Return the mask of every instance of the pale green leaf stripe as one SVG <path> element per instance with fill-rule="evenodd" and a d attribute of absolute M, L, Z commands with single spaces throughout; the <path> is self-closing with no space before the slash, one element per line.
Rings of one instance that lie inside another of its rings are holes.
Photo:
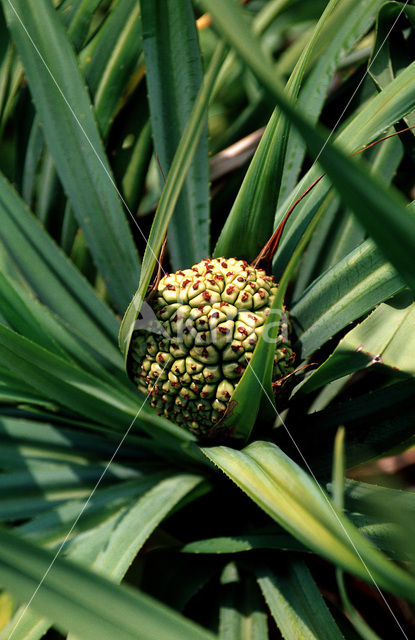
<path fill-rule="evenodd" d="M 63 23 L 68 28 L 68 34 L 73 44 L 74 48 L 78 51 L 81 47 L 88 33 L 90 27 L 93 14 L 102 0 L 65 0 L 60 5 L 58 9 L 59 15 Z"/>
<path fill-rule="evenodd" d="M 128 355 L 128 350 L 135 322 L 146 294 L 168 226 L 197 146 L 198 141 L 205 125 L 205 118 L 211 93 L 224 56 L 225 46 L 220 42 L 212 58 L 202 86 L 195 103 L 176 152 L 167 178 L 153 222 L 143 261 L 139 286 L 123 318 L 119 336 L 119 343 L 121 351 L 126 359 Z"/>
<path fill-rule="evenodd" d="M 62 183 L 70 199 L 79 223 L 83 229 L 89 247 L 114 303 L 119 310 L 124 310 L 134 291 L 138 275 L 138 259 L 129 228 L 112 180 L 109 166 L 91 109 L 87 93 L 78 68 L 74 52 L 69 42 L 63 26 L 50 3 L 33 0 L 13 0 L 13 5 L 7 0 L 2 0 L 9 25 L 17 48 L 23 63 L 38 114 L 42 123 L 45 138 L 56 165 Z"/>
<path fill-rule="evenodd" d="M 237 6 L 233 3 L 220 0 L 203 0 L 203 4 L 212 15 L 217 26 L 252 70 L 273 95 L 282 111 L 292 122 L 307 143 L 310 152 L 313 157 L 319 156 L 319 161 L 346 203 L 353 211 L 381 249 L 384 254 L 411 287 L 415 288 L 415 273 L 413 267 L 413 257 L 415 250 L 415 217 L 404 208 L 401 196 L 394 190 L 385 189 L 381 181 L 370 174 L 365 164 L 347 156 L 338 147 L 326 142 L 325 136 L 311 126 L 308 122 L 292 105 L 287 99 L 262 54 L 260 46 L 243 19 Z"/>
<path fill-rule="evenodd" d="M 170 477 L 162 481 L 141 497 L 137 503 L 131 504 L 114 530 L 110 540 L 104 551 L 98 556 L 93 566 L 98 572 L 118 582 L 122 579 L 129 566 L 143 544 L 150 534 L 180 500 L 200 483 L 202 478 L 198 476 L 182 474 Z"/>
<path fill-rule="evenodd" d="M 94 98 L 95 111 L 96 117 L 102 136 L 106 139 L 118 106 L 137 63 L 138 57 L 142 49 L 140 15 L 140 7 L 137 0 L 121 0 L 113 9 L 95 36 L 80 54 L 80 67 L 84 74 L 90 91 Z"/>
<path fill-rule="evenodd" d="M 301 561 L 289 555 L 287 559 L 280 561 L 278 569 L 274 571 L 267 567 L 259 567 L 256 572 L 259 586 L 260 586 L 274 619 L 282 634 L 284 640 L 337 640 L 345 640 L 328 609 L 306 565 Z"/>
<path fill-rule="evenodd" d="M 336 509 L 323 490 L 317 483 L 275 445 L 268 442 L 256 441 L 240 452 L 223 446 L 204 449 L 204 453 L 218 466 L 267 513 L 290 533 L 311 549 L 337 565 L 369 582 L 377 581 L 378 586 L 415 602 L 415 578 L 392 562 L 372 545 L 345 516 Z"/>
<path fill-rule="evenodd" d="M 50 618 L 61 632 L 70 631 L 90 640 L 138 640 L 209 640 L 213 640 L 214 636 L 194 623 L 186 619 L 149 597 L 133 589 L 115 585 L 106 579 L 66 560 L 58 557 L 32 602 L 33 610 Z M 20 601 L 27 601 L 31 597 L 52 561 L 53 554 L 28 543 L 9 532 L 0 530 L 0 584 L 7 587 Z"/>
<path fill-rule="evenodd" d="M 144 54 L 146 63 L 146 77 L 154 143 L 164 175 L 169 172 L 177 148 L 186 126 L 203 79 L 203 71 L 193 8 L 190 0 L 154 0 L 141 3 Z M 204 124 L 179 198 L 169 225 L 169 250 L 173 269 L 190 267 L 209 255 L 209 173 L 206 116 L 201 114 Z"/>
<path fill-rule="evenodd" d="M 248 576 L 239 571 L 237 565 L 232 562 L 225 566 L 220 579 L 221 587 L 221 597 L 219 611 L 219 640 L 268 640 L 267 621 L 267 616 L 264 610 L 265 606 L 259 590 L 252 576 Z"/>
<path fill-rule="evenodd" d="M 130 505 L 123 506 L 113 489 L 107 491 L 108 497 L 113 496 L 115 503 L 121 505 L 111 518 L 103 510 L 104 504 L 102 500 L 105 490 L 100 497 L 96 495 L 98 510 L 105 515 L 106 520 L 96 527 L 96 519 L 92 518 L 93 528 L 71 540 L 66 550 L 68 556 L 96 569 L 99 573 L 117 581 L 121 580 L 131 561 L 149 534 L 183 496 L 201 481 L 201 477 L 186 475 L 178 476 L 144 479 L 144 488 L 140 491 L 140 483 L 138 483 Z M 29 609 L 23 617 L 16 640 L 23 640 L 26 632 L 31 632 L 30 639 L 39 638 L 50 625 L 47 621 L 40 622 L 40 618 Z M 81 507 L 81 503 L 73 502 L 70 509 L 65 505 L 58 515 L 58 521 L 64 516 L 64 526 L 58 527 L 57 534 L 61 530 L 65 531 Z M 37 523 L 20 530 L 31 531 L 32 540 L 37 540 L 36 535 L 44 536 L 46 516 Z M 125 489 L 117 494 L 130 497 L 131 491 L 126 494 Z M 5 639 L 0 632 L 0 640 Z M 134 484 L 130 485 L 134 492 Z"/>

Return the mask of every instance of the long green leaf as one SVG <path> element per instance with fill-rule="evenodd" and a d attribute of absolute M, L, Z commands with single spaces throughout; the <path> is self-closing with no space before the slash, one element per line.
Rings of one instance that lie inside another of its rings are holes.
<path fill-rule="evenodd" d="M 274 570 L 260 565 L 256 572 L 259 585 L 275 620 L 285 640 L 344 640 L 343 636 L 328 609 L 306 565 L 300 560 L 289 555 L 279 563 L 278 569 Z"/>
<path fill-rule="evenodd" d="M 68 34 L 74 46 L 75 50 L 79 50 L 84 42 L 90 28 L 93 15 L 102 0 L 64 0 L 60 5 L 58 10 L 60 18 L 68 30 Z"/>
<path fill-rule="evenodd" d="M 411 519 L 415 516 L 415 492 L 376 485 L 350 479 L 347 479 L 345 483 L 345 493 L 344 498 L 346 507 L 352 511 L 356 511 L 362 513 L 372 513 L 373 503 L 393 504 L 404 513 L 409 515 Z"/>
<path fill-rule="evenodd" d="M 335 440 L 333 462 L 333 503 L 342 511 L 344 507 L 345 464 L 344 439 L 345 432 L 343 427 L 338 430 Z M 346 590 L 343 572 L 340 568 L 336 568 L 336 574 L 337 582 L 344 609 L 353 625 L 364 640 L 381 640 L 360 616 L 350 601 Z"/>
<path fill-rule="evenodd" d="M 90 107 L 90 103 L 77 66 L 75 56 L 61 23 L 52 6 L 47 2 L 15 0 L 13 4 L 3 0 L 3 5 L 14 40 L 23 62 L 34 101 L 43 125 L 44 135 L 65 189 L 71 201 L 78 220 L 84 231 L 89 246 L 115 305 L 121 310 L 125 308 L 134 290 L 138 275 L 138 259 L 125 216 L 115 190 L 110 170 Z"/>
<path fill-rule="evenodd" d="M 111 457 L 117 443 L 117 437 L 102 437 L 90 432 L 86 433 L 79 430 L 79 421 L 76 428 L 72 428 L 67 424 L 57 427 L 37 419 L 33 415 L 30 420 L 0 417 L 0 433 L 3 446 L 11 443 L 16 447 L 21 447 L 25 450 L 25 454 L 22 458 L 23 466 L 30 463 L 30 459 L 39 455 L 39 459 L 43 459 L 42 450 L 47 454 L 44 458 L 47 463 L 53 463 L 59 461 L 63 461 L 69 464 L 83 464 L 87 465 Z M 117 452 L 117 459 L 125 460 L 127 452 L 124 447 Z M 129 451 L 128 459 L 137 459 L 138 451 Z M 27 452 L 32 446 L 32 453 Z"/>
<path fill-rule="evenodd" d="M 114 342 L 118 327 L 117 320 L 106 305 L 101 301 L 91 287 L 43 229 L 5 178 L 0 175 L 0 236 L 5 253 L 11 260 L 11 270 L 15 273 L 20 271 L 38 298 L 61 318 L 61 322 L 73 327 L 104 359 L 109 361 L 110 365 L 122 368 L 122 362 Z"/>
<path fill-rule="evenodd" d="M 40 640 L 51 626 L 51 623 L 41 615 L 37 614 L 30 608 L 23 606 L 16 610 L 15 614 L 8 625 L 0 632 L 0 640 L 8 640 L 12 629 L 14 629 L 13 634 L 14 640 Z M 94 529 L 81 536 L 82 541 L 82 545 L 71 547 L 68 555 L 74 560 L 84 562 L 92 563 L 94 559 L 100 551 L 107 543 L 115 523 L 120 514 L 124 510 L 122 506 L 114 515 L 106 520 L 104 524 L 99 525 Z"/>
<path fill-rule="evenodd" d="M 54 556 L 50 553 L 24 541 L 17 536 L 3 530 L 0 533 L 0 583 L 5 586 L 21 600 L 28 600 L 33 594 L 43 576 L 43 584 L 37 592 L 32 604 L 34 610 L 50 618 L 62 632 L 71 631 L 91 640 L 111 640 L 115 637 L 125 640 L 137 640 L 137 629 L 142 640 L 213 640 L 213 635 L 145 595 L 126 587 L 117 586 L 105 579 L 71 562 L 58 558 L 46 576 L 45 574 Z"/>
<path fill-rule="evenodd" d="M 399 24 L 398 20 L 401 16 L 409 19 L 409 26 L 414 26 L 415 22 L 415 16 L 414 7 L 406 3 L 402 7 L 402 3 L 393 1 L 394 2 L 385 2 L 380 11 L 378 16 L 376 28 L 376 37 L 368 69 L 371 76 L 379 88 L 383 88 L 389 84 L 405 63 L 409 64 L 410 60 L 405 58 L 407 57 L 405 50 L 405 39 L 401 32 L 408 24 L 404 24 L 402 18 Z M 413 114 L 409 119 L 408 124 L 412 124 Z"/>
<path fill-rule="evenodd" d="M 154 143 L 164 175 L 168 174 L 202 82 L 203 74 L 194 15 L 191 0 L 153 0 L 153 2 L 141 2 L 144 50 L 145 54 L 147 82 Z M 205 125 L 199 133 L 199 139 L 169 226 L 169 249 L 174 269 L 189 267 L 209 255 L 209 187 L 207 130 Z"/>
<path fill-rule="evenodd" d="M 295 283 L 292 296 L 292 300 L 298 300 L 306 287 L 312 283 L 314 279 L 335 265 L 363 242 L 366 237 L 365 230 L 349 210 L 340 206 L 340 197 L 331 189 L 322 201 L 326 207 L 326 211 L 319 225 L 319 232 L 314 235 L 305 252 Z M 398 137 L 394 136 L 373 148 L 369 155 L 369 160 L 372 172 L 378 174 L 386 185 L 390 184 L 403 157 L 403 146 Z"/>
<path fill-rule="evenodd" d="M 307 551 L 306 547 L 292 537 L 284 533 L 276 533 L 274 534 L 257 534 L 237 535 L 229 537 L 221 537 L 195 541 L 188 543 L 181 548 L 181 553 L 210 554 L 218 554 L 239 553 L 256 549 L 278 549 L 288 551 Z"/>
<path fill-rule="evenodd" d="M 382 304 L 363 322 L 353 329 L 340 341 L 332 355 L 309 377 L 301 388 L 303 392 L 307 393 L 320 387 L 327 383 L 376 363 L 382 363 L 395 369 L 413 375 L 415 371 L 412 357 L 415 328 L 415 303 L 405 304 L 406 295 L 403 300 L 397 297 L 387 304 Z"/>
<path fill-rule="evenodd" d="M 319 161 L 346 203 L 353 211 L 383 252 L 410 286 L 415 288 L 415 275 L 412 258 L 415 248 L 415 216 L 405 210 L 401 196 L 393 190 L 387 190 L 380 181 L 371 176 L 364 164 L 346 156 L 337 145 L 332 145 L 320 131 L 312 127 L 300 112 L 296 110 L 285 96 L 262 54 L 259 44 L 252 34 L 241 16 L 237 6 L 232 3 L 219 0 L 204 0 L 203 4 L 212 14 L 218 27 L 253 71 L 273 95 L 282 111 L 290 120 L 305 140 L 312 157 L 319 157 Z M 373 214 L 376 209 L 376 219 Z"/>
<path fill-rule="evenodd" d="M 257 586 L 251 576 L 240 575 L 235 563 L 230 563 L 223 570 L 220 583 L 221 597 L 219 612 L 219 640 L 268 640 L 267 621 L 263 603 Z"/>
<path fill-rule="evenodd" d="M 356 42 L 367 32 L 374 20 L 384 0 L 374 0 L 370 2 L 357 2 L 353 3 L 341 2 L 329 23 L 325 35 L 325 39 L 319 45 L 325 50 L 313 66 L 302 88 L 298 97 L 297 105 L 308 118 L 310 122 L 316 123 L 326 98 L 329 86 L 332 81 L 335 70 Z M 286 159 L 279 202 L 282 203 L 294 188 L 304 157 L 306 149 L 304 142 L 296 131 L 291 131 L 287 147 Z"/>
<path fill-rule="evenodd" d="M 127 427 L 138 410 L 139 404 L 139 397 L 127 390 L 123 392 L 87 373 L 77 366 L 42 348 L 25 338 L 0 325 L 0 362 L 25 381 L 29 377 L 31 386 L 41 392 L 44 397 L 55 401 L 72 411 L 76 411 L 94 421 L 99 421 L 117 430 L 123 427 Z"/>
<path fill-rule="evenodd" d="M 0 491 L 6 492 L 0 499 L 0 517 L 2 521 L 25 519 L 51 509 L 55 505 L 89 494 L 103 474 L 106 465 L 103 463 L 99 466 L 71 465 L 61 464 L 58 468 L 33 468 L 29 471 L 23 471 L 1 474 Z M 114 464 L 102 478 L 102 488 L 118 480 L 136 476 L 138 474 L 133 471 Z"/>
<path fill-rule="evenodd" d="M 167 229 L 188 170 L 204 127 L 204 119 L 207 109 L 210 95 L 213 88 L 218 70 L 221 65 L 224 54 L 224 46 L 220 43 L 211 61 L 201 89 L 196 100 L 173 160 L 152 226 L 143 262 L 139 287 L 134 296 L 124 316 L 119 335 L 119 343 L 123 356 L 127 359 L 129 346 L 136 319 L 147 291 Z"/>
<path fill-rule="evenodd" d="M 84 495 L 77 496 L 57 506 L 51 505 L 50 509 L 18 527 L 18 532 L 28 540 L 40 545 L 58 549 L 61 545 L 63 555 L 71 555 L 74 546 L 81 545 L 82 536 L 103 523 L 121 508 L 127 508 L 132 503 L 147 493 L 170 475 L 170 471 L 163 472 L 156 468 L 134 479 L 120 482 L 113 482 L 110 486 L 98 487 L 96 491 L 91 494 L 91 490 Z M 71 529 L 71 533 L 68 539 L 68 533 Z"/>
<path fill-rule="evenodd" d="M 103 138 L 107 138 L 110 126 L 138 60 L 139 55 L 142 51 L 139 3 L 135 0 L 124 0 L 115 6 L 95 36 L 83 50 L 80 59 L 80 66 L 84 74 L 90 91 L 94 98 L 95 112 L 98 124 Z"/>
<path fill-rule="evenodd" d="M 116 581 L 120 581 L 137 553 L 149 535 L 183 497 L 200 483 L 201 477 L 182 474 L 172 476 L 162 481 L 141 497 L 136 504 L 132 504 L 127 510 L 115 528 L 109 544 L 99 556 L 94 564 L 96 570 Z"/>
<path fill-rule="evenodd" d="M 95 114 L 99 128 L 104 139 L 108 137 L 109 130 L 119 105 L 122 101 L 140 52 L 142 50 L 139 23 L 139 6 L 135 0 L 125 0 L 115 6 L 97 32 L 79 56 L 79 66 L 88 84 L 89 90 L 94 100 Z M 43 145 L 43 135 L 40 129 L 38 118 L 35 117 L 25 161 L 23 180 L 25 198 L 29 205 L 33 196 L 37 214 L 55 235 L 59 229 L 58 221 L 63 210 L 62 191 L 54 163 L 48 151 L 43 155 L 37 187 L 37 194 L 35 198 L 33 176 L 39 158 L 35 154 Z M 78 49 L 79 38 L 83 38 L 84 30 L 89 27 L 89 22 L 97 0 L 91 2 L 83 2 L 59 7 L 64 16 L 68 34 L 74 47 Z M 68 234 L 69 219 L 74 219 L 71 207 L 67 206 L 64 215 L 61 244 L 69 254 L 78 226 L 75 222 L 75 229 Z"/>
<path fill-rule="evenodd" d="M 369 99 L 365 105 L 353 115 L 335 138 L 342 147 L 351 153 L 381 135 L 415 107 L 415 93 L 414 89 L 415 63 L 412 63 L 397 76 L 383 91 Z M 282 271 L 287 263 L 315 207 L 319 206 L 331 186 L 329 181 L 324 178 L 313 190 L 302 203 L 296 207 L 295 216 L 291 217 L 287 224 L 274 264 L 277 273 Z M 280 223 L 289 207 L 321 173 L 320 166 L 313 166 L 299 183 L 295 189 L 278 209 L 275 221 L 275 228 Z"/>
<path fill-rule="evenodd" d="M 271 117 L 222 232 L 215 250 L 215 256 L 225 256 L 236 255 L 253 260 L 272 233 L 276 207 L 280 188 L 287 189 L 287 173 L 297 174 L 301 160 L 294 162 L 293 156 L 302 156 L 303 151 L 293 148 L 287 149 L 287 139 L 293 139 L 298 147 L 298 134 L 291 132 L 289 124 L 277 109 Z M 297 98 L 304 75 L 312 57 L 321 56 L 319 63 L 315 68 L 307 86 L 316 96 L 317 107 L 311 108 L 310 90 L 304 97 L 298 97 L 298 106 L 304 112 L 317 118 L 338 60 L 361 34 L 365 32 L 373 19 L 381 0 L 372 0 L 369 4 L 351 0 L 340 3 L 336 0 L 332 0 L 327 6 L 300 57 L 285 89 L 285 93 L 293 99 Z"/>
<path fill-rule="evenodd" d="M 337 264 L 316 280 L 312 284 L 292 307 L 291 312 L 295 325 L 298 338 L 298 347 L 303 358 L 307 357 L 345 326 L 369 311 L 377 304 L 402 290 L 406 286 L 393 267 L 385 261 L 381 253 L 371 240 L 367 240 L 350 253 Z"/>
<path fill-rule="evenodd" d="M 331 467 L 331 451 L 334 435 L 338 427 L 344 425 L 347 431 L 348 446 L 347 459 L 350 467 L 371 460 L 388 453 L 390 449 L 408 440 L 413 434 L 414 409 L 412 399 L 415 387 L 413 378 L 401 380 L 392 378 L 385 385 L 365 393 L 354 393 L 351 398 L 335 403 L 327 408 L 313 412 L 292 423 L 287 415 L 286 424 L 293 438 L 298 442 L 303 454 L 318 477 L 328 477 Z M 291 439 L 280 429 L 279 444 L 288 452 L 295 456 L 298 452 L 294 449 Z M 319 448 L 315 449 L 316 437 L 318 437 Z"/>
<path fill-rule="evenodd" d="M 353 524 L 338 511 L 318 484 L 274 444 L 259 441 L 251 444 L 242 451 L 236 451 L 223 446 L 204 449 L 205 454 L 217 465 L 268 514 L 299 540 L 316 552 L 348 571 L 354 573 L 366 581 L 375 582 L 384 588 L 412 600 L 415 599 L 415 582 L 413 576 L 393 563 L 366 540 Z"/>
<path fill-rule="evenodd" d="M 48 310 L 22 288 L 0 273 L 0 290 L 1 314 L 8 326 L 43 347 L 72 362 L 77 362 L 86 370 L 93 373 L 99 377 L 109 380 L 118 387 L 126 388 L 126 377 L 121 373 L 119 374 L 120 380 L 111 375 L 95 360 L 96 352 L 88 349 L 83 337 L 78 334 L 77 338 L 67 330 L 64 323 L 59 322 Z"/>

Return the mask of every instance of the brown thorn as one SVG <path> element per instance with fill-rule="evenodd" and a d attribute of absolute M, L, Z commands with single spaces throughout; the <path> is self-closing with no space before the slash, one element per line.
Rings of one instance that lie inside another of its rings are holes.
<path fill-rule="evenodd" d="M 272 386 L 273 390 L 278 387 L 282 386 L 289 378 L 295 375 L 299 372 L 307 368 L 314 366 L 318 366 L 318 363 L 309 363 L 298 368 L 294 371 L 289 374 L 288 374 L 279 380 L 272 382 Z"/>
<path fill-rule="evenodd" d="M 163 268 L 162 265 L 165 257 L 167 240 L 167 234 L 166 234 L 163 241 L 161 248 L 157 266 L 155 271 L 155 275 L 153 275 L 153 280 L 150 284 L 147 290 L 145 298 L 147 300 L 151 298 L 156 294 L 162 275 Z"/>
<path fill-rule="evenodd" d="M 166 233 L 163 240 L 158 261 L 157 268 L 153 274 L 153 280 L 150 284 L 147 290 L 146 295 L 147 300 L 153 297 L 157 291 L 159 283 L 161 279 L 163 269 L 162 264 L 164 260 L 166 252 L 167 237 L 167 233 Z M 158 166 L 163 179 L 166 184 L 166 179 L 163 171 L 161 165 L 158 154 L 156 151 L 155 155 Z"/>
<path fill-rule="evenodd" d="M 161 166 L 161 165 L 158 153 L 156 151 L 155 155 L 156 159 L 159 169 L 160 172 L 164 182 L 165 185 L 166 181 L 165 175 Z"/>
<path fill-rule="evenodd" d="M 301 201 L 314 187 L 326 174 L 323 173 L 310 185 L 307 188 L 297 199 L 289 209 L 284 218 L 262 250 L 252 263 L 252 266 L 257 267 L 260 261 L 264 261 L 265 263 L 266 271 L 270 269 L 273 257 L 278 247 L 286 222 L 294 209 Z"/>
<path fill-rule="evenodd" d="M 378 144 L 379 143 L 408 131 L 414 129 L 415 125 L 411 126 L 403 129 L 390 134 L 379 139 L 371 143 L 352 153 L 351 156 L 356 155 Z"/>

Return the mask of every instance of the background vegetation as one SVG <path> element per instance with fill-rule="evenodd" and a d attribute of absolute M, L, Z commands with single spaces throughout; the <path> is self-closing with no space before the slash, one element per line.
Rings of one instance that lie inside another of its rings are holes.
<path fill-rule="evenodd" d="M 414 632 L 415 577 L 414 573 L 415 505 L 411 461 L 414 443 L 415 305 L 414 137 L 410 129 L 352 157 L 353 153 L 381 138 L 415 124 L 414 8 L 410 3 L 379 0 L 202 0 L 0 0 L 0 502 L 0 640 L 34 640 L 41 637 L 74 639 L 231 640 L 372 638 L 410 637 Z M 124 363 L 133 326 L 168 229 L 166 269 L 184 268 L 209 255 L 254 259 L 297 198 L 324 171 L 326 175 L 297 206 L 287 224 L 271 268 L 281 286 L 274 307 L 285 303 L 292 317 L 298 372 L 277 391 L 274 406 L 266 344 L 261 342 L 234 395 L 238 403 L 229 424 L 237 436 L 230 446 L 214 442 L 202 447 L 191 434 L 153 413 L 126 377 Z"/>

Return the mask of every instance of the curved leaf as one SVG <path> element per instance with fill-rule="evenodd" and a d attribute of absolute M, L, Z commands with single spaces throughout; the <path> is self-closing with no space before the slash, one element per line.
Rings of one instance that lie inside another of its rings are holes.
<path fill-rule="evenodd" d="M 117 586 L 105 579 L 69 561 L 58 558 L 49 572 L 46 572 L 53 558 L 52 554 L 24 541 L 17 536 L 1 529 L 0 534 L 0 583 L 4 585 L 21 600 L 27 600 L 32 596 L 43 576 L 43 584 L 37 592 L 32 604 L 34 610 L 51 618 L 62 632 L 71 631 L 91 640 L 112 640 L 115 636 L 121 640 L 137 640 L 137 628 L 143 640 L 213 640 L 213 635 L 145 595 L 126 587 Z"/>
<path fill-rule="evenodd" d="M 114 530 L 108 545 L 97 558 L 93 566 L 98 571 L 116 581 L 121 581 L 130 564 L 149 535 L 179 501 L 201 482 L 201 477 L 182 474 L 166 478 L 152 488 L 135 503 L 128 508 Z"/>
<path fill-rule="evenodd" d="M 382 304 L 365 320 L 346 335 L 339 343 L 333 353 L 316 371 L 311 374 L 301 386 L 302 392 L 308 393 L 332 381 L 374 364 L 381 363 L 400 371 L 413 375 L 415 374 L 415 368 L 412 355 L 414 349 L 413 342 L 415 334 L 415 303 L 406 305 L 403 299 L 398 297 L 387 304 Z"/>
<path fill-rule="evenodd" d="M 393 267 L 385 261 L 383 256 L 371 240 L 367 240 L 316 280 L 312 284 L 292 307 L 291 314 L 296 327 L 299 347 L 303 358 L 308 357 L 337 332 L 349 323 L 371 310 L 375 305 L 402 290 L 406 286 Z"/>
<path fill-rule="evenodd" d="M 261 565 L 256 572 L 259 585 L 275 620 L 285 640 L 344 640 L 343 636 L 328 609 L 308 569 L 301 560 L 288 556 L 289 559 L 282 560 L 278 565 L 277 571 Z"/>
<path fill-rule="evenodd" d="M 294 139 L 298 145 L 298 134 L 290 131 L 290 124 L 277 107 L 272 116 L 248 169 L 240 190 L 222 231 L 214 252 L 215 256 L 236 256 L 253 260 L 272 233 L 275 214 L 280 189 L 287 190 L 287 173 L 297 174 L 304 150 L 302 144 L 300 151 L 287 147 L 288 140 Z M 297 103 L 302 112 L 312 115 L 315 122 L 325 97 L 327 88 L 338 60 L 361 34 L 365 32 L 374 18 L 377 7 L 381 4 L 381 0 L 373 0 L 369 3 L 362 3 L 357 0 L 349 0 L 340 3 L 336 0 L 332 0 L 327 5 L 307 45 L 302 51 L 298 61 L 285 89 L 285 94 Z M 307 84 L 317 96 L 318 107 L 313 111 L 310 106 L 310 91 L 297 97 L 306 71 L 311 59 L 318 55 L 322 56 Z M 299 153 L 301 160 L 294 163 L 293 156 Z"/>
<path fill-rule="evenodd" d="M 394 564 L 371 544 L 343 514 L 339 512 L 316 481 L 307 474 L 275 445 L 271 443 L 258 441 L 251 444 L 242 451 L 236 451 L 223 446 L 204 449 L 204 453 L 217 465 L 253 500 L 267 513 L 299 540 L 313 550 L 348 571 L 356 574 L 364 580 L 377 583 L 381 587 L 406 597 L 412 601 L 415 600 L 415 580 L 413 576 Z"/>

